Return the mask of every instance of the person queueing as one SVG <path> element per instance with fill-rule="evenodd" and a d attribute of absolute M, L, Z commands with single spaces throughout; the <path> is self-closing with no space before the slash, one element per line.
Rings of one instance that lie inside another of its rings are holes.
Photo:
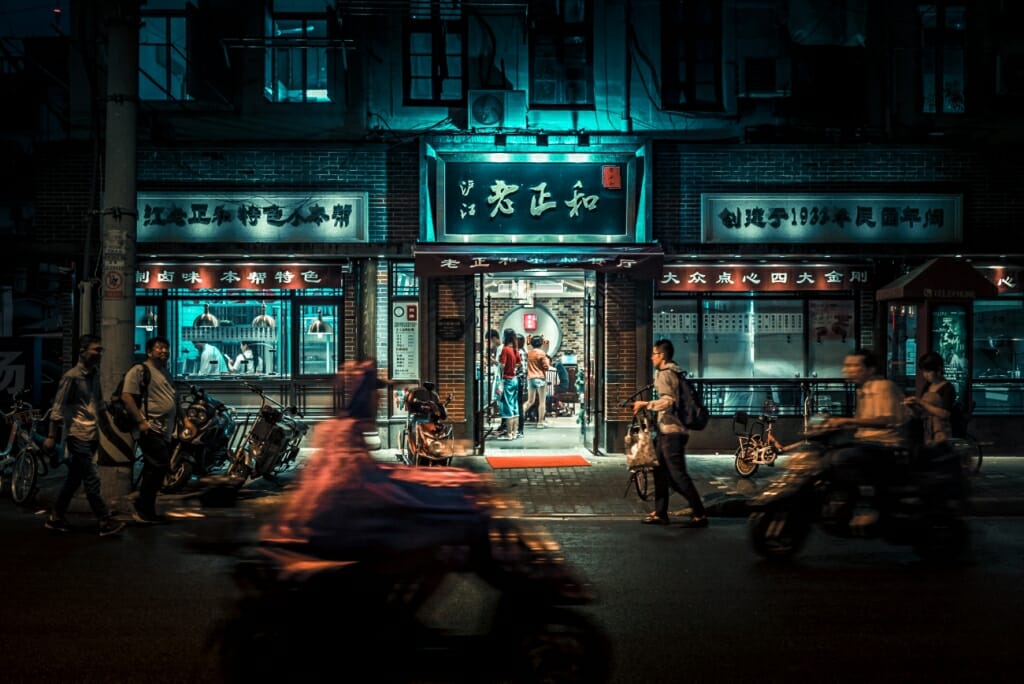
<path fill-rule="evenodd" d="M 171 441 L 176 419 L 177 405 L 176 390 L 166 369 L 170 351 L 170 344 L 167 338 L 158 336 L 146 341 L 146 361 L 133 367 L 125 374 L 122 398 L 128 410 L 137 422 L 136 438 L 143 457 L 143 464 L 137 498 L 134 504 L 133 518 L 136 522 L 147 524 L 166 522 L 168 518 L 156 512 L 156 498 L 169 467 Z M 149 371 L 149 380 L 146 382 L 143 364 Z"/>
<path fill-rule="evenodd" d="M 656 370 L 654 386 L 658 397 L 650 401 L 635 401 L 633 407 L 634 415 L 644 409 L 657 412 L 657 435 L 654 440 L 659 462 L 653 472 L 655 488 L 655 511 L 641 520 L 643 524 L 669 525 L 668 508 L 671 489 L 681 494 L 690 504 L 692 517 L 682 525 L 689 528 L 703 528 L 708 526 L 705 508 L 694 483 L 687 470 L 685 455 L 685 447 L 689 437 L 688 431 L 676 414 L 674 409 L 678 403 L 684 401 L 678 374 L 681 370 L 674 360 L 674 345 L 665 338 L 654 343 L 651 356 L 652 364 Z"/>
<path fill-rule="evenodd" d="M 125 527 L 124 523 L 116 520 L 101 495 L 101 484 L 94 459 L 99 443 L 99 417 L 106 407 L 100 384 L 99 367 L 103 351 L 100 337 L 86 334 L 79 339 L 79 359 L 76 365 L 63 374 L 51 410 L 48 432 L 42 447 L 47 451 L 53 450 L 61 435 L 66 435 L 67 460 L 67 474 L 52 510 L 45 523 L 46 528 L 61 532 L 73 529 L 65 517 L 74 494 L 84 485 L 86 499 L 99 523 L 99 536 L 115 535 Z"/>
<path fill-rule="evenodd" d="M 511 440 L 516 438 L 518 434 L 519 414 L 519 386 L 517 371 L 520 365 L 520 358 L 517 346 L 517 337 L 514 329 L 506 328 L 503 335 L 503 345 L 499 358 L 499 363 L 501 367 L 501 378 L 499 402 L 499 413 L 505 423 L 505 431 L 496 438 L 502 440 Z"/>
<path fill-rule="evenodd" d="M 547 372 L 551 367 L 548 356 L 542 348 L 544 341 L 543 337 L 535 334 L 530 341 L 531 348 L 527 355 L 527 371 L 528 397 L 523 409 L 523 416 L 527 415 L 531 408 L 536 404 L 537 416 L 537 428 L 542 429 L 548 426 L 544 423 L 547 398 Z"/>

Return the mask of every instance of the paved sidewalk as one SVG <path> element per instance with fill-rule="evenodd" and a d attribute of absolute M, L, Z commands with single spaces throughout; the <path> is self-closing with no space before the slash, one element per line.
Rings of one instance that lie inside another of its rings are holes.
<path fill-rule="evenodd" d="M 642 516 L 653 509 L 653 501 L 643 502 L 629 483 L 629 474 L 622 454 L 595 456 L 586 451 L 580 451 L 592 466 L 582 467 L 508 469 L 493 470 L 482 455 L 457 458 L 456 464 L 476 472 L 492 472 L 497 482 L 522 503 L 524 514 L 539 516 Z M 711 516 L 746 516 L 745 503 L 751 494 L 764 488 L 785 466 L 788 457 L 781 456 L 774 467 L 762 467 L 750 478 L 739 477 L 734 471 L 734 460 L 731 455 L 689 454 L 687 458 L 688 468 Z M 977 516 L 1024 516 L 1024 456 L 986 456 L 979 474 L 971 478 L 971 514 Z M 686 508 L 685 499 L 675 493 L 670 501 L 670 513 Z M 386 451 L 377 456 L 386 462 Z M 653 499 L 653 480 L 649 487 Z M 512 455 L 504 450 L 501 455 Z"/>

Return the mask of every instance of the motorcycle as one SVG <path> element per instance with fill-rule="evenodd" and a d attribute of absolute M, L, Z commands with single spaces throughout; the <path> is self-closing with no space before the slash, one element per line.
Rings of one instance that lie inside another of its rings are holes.
<path fill-rule="evenodd" d="M 955 560 L 964 550 L 968 542 L 968 529 L 964 519 L 968 496 L 967 481 L 955 450 L 945 445 L 894 450 L 893 462 L 900 471 L 900 477 L 890 477 L 888 484 L 875 483 L 872 501 L 878 520 L 868 525 L 858 525 L 855 516 L 863 490 L 839 475 L 828 454 L 844 431 L 831 429 L 808 432 L 804 444 L 795 446 L 783 474 L 751 499 L 748 505 L 752 512 L 748 520 L 749 538 L 756 553 L 768 559 L 787 559 L 799 552 L 814 526 L 833 536 L 879 538 L 889 543 L 910 545 L 922 559 L 930 561 Z"/>
<path fill-rule="evenodd" d="M 249 415 L 240 429 L 236 431 L 231 450 L 227 476 L 243 483 L 249 479 L 264 478 L 276 483 L 276 475 L 293 466 L 300 451 L 300 443 L 310 428 L 298 418 L 298 409 L 294 406 L 286 406 L 269 397 L 260 386 L 250 383 L 243 383 L 246 388 L 260 396 L 260 406 L 254 417 Z"/>
<path fill-rule="evenodd" d="M 400 450 L 397 456 L 399 461 L 407 465 L 420 466 L 449 466 L 455 453 L 455 442 L 452 426 L 446 422 L 448 416 L 446 407 L 453 399 L 450 393 L 442 403 L 432 382 L 426 382 L 407 391 L 404 397 L 404 405 L 407 412 L 406 423 L 400 437 Z"/>
<path fill-rule="evenodd" d="M 236 428 L 235 411 L 204 390 L 192 385 L 179 407 L 172 445 L 169 468 L 162 487 L 162 492 L 169 493 L 178 491 L 185 487 L 193 475 L 201 477 L 214 473 L 228 463 L 229 455 L 229 444 Z"/>
<path fill-rule="evenodd" d="M 226 682 L 246 682 L 254 680 L 323 681 L 339 677 L 338 666 L 346 662 L 370 663 L 376 679 L 389 682 L 439 681 L 460 682 L 547 682 L 600 684 L 609 680 L 611 647 L 607 636 L 576 607 L 594 602 L 595 596 L 586 580 L 566 561 L 556 540 L 544 529 L 506 516 L 513 503 L 495 494 L 487 478 L 455 468 L 419 468 L 397 465 L 381 467 L 406 485 L 395 502 L 367 503 L 365 483 L 352 484 L 353 494 L 339 497 L 352 505 L 337 516 L 347 525 L 330 551 L 311 552 L 308 544 L 263 538 L 258 544 L 244 545 L 233 575 L 239 590 L 228 606 L 227 617 L 211 636 Z M 444 502 L 464 495 L 469 508 L 446 507 Z M 423 497 L 421 487 L 437 489 L 438 501 Z M 410 499 L 426 502 L 420 509 Z M 232 540 L 243 536 L 232 530 Z"/>

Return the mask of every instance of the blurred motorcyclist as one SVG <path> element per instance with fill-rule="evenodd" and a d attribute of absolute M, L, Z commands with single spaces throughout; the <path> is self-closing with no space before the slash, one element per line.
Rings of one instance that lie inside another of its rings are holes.
<path fill-rule="evenodd" d="M 821 424 L 823 429 L 854 428 L 853 443 L 832 450 L 830 457 L 839 477 L 860 488 L 859 505 L 850 524 L 854 528 L 870 526 L 878 520 L 879 514 L 874 501 L 874 488 L 889 482 L 893 474 L 902 464 L 897 462 L 897 451 L 908 446 L 905 431 L 909 415 L 903 405 L 904 395 L 895 383 L 883 377 L 881 364 L 873 351 L 858 348 L 845 357 L 842 371 L 844 378 L 856 385 L 856 406 L 854 417 L 830 417 Z"/>
<path fill-rule="evenodd" d="M 370 455 L 363 434 L 374 429 L 379 400 L 377 388 L 387 385 L 378 379 L 375 361 L 348 362 L 339 375 L 352 398 L 339 417 L 319 424 L 314 443 L 321 448 L 310 457 L 299 478 L 296 489 L 290 493 L 277 519 L 261 529 L 261 544 L 283 545 L 306 554 L 330 558 L 366 558 L 446 545 L 464 545 L 478 548 L 486 543 L 488 517 L 472 498 L 472 486 L 481 476 L 459 469 L 440 468 L 424 469 L 379 463 Z"/>

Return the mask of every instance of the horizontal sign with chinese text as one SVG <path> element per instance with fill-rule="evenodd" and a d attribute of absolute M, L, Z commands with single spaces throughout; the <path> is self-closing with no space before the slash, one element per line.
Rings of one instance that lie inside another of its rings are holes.
<path fill-rule="evenodd" d="M 341 265 L 277 264 L 149 264 L 142 263 L 136 268 L 135 287 L 146 289 L 244 289 L 253 290 L 276 289 L 317 289 L 342 287 L 342 270 Z"/>
<path fill-rule="evenodd" d="M 543 268 L 564 268 L 618 273 L 634 278 L 653 278 L 659 275 L 664 255 L 657 245 L 616 245 L 600 246 L 578 245 L 509 246 L 487 245 L 463 245 L 428 243 L 414 246 L 416 274 L 421 277 L 504 272 Z"/>
<path fill-rule="evenodd" d="M 702 209 L 702 239 L 704 243 L 955 243 L 962 241 L 962 195 L 928 195 L 790 194 L 706 194 L 701 195 Z"/>
<path fill-rule="evenodd" d="M 367 242 L 367 193 L 302 192 L 298 193 L 213 195 L 206 192 L 139 192 L 138 197 L 138 243 L 188 243 L 229 242 L 294 243 Z"/>
<path fill-rule="evenodd" d="M 836 264 L 803 265 L 722 264 L 665 264 L 657 287 L 660 292 L 723 292 L 799 292 L 856 290 L 873 287 L 871 280 L 872 273 L 867 267 Z"/>
<path fill-rule="evenodd" d="M 437 240 L 443 242 L 540 242 L 563 241 L 590 242 L 634 242 L 634 203 L 630 188 L 632 160 L 498 162 L 486 160 L 460 161 L 446 160 L 439 168 L 439 226 Z"/>

